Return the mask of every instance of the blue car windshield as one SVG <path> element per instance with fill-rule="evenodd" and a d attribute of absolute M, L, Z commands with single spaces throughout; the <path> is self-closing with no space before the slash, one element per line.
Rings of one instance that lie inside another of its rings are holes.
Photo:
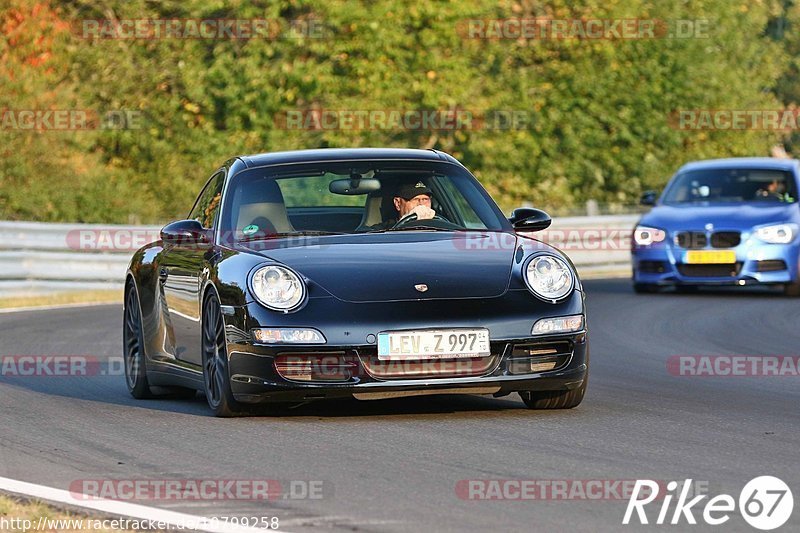
<path fill-rule="evenodd" d="M 724 203 L 746 203 L 759 202 L 792 203 L 797 201 L 797 186 L 792 172 L 770 169 L 758 169 L 720 168 L 688 171 L 679 174 L 671 182 L 664 194 L 662 202 L 668 204 L 701 203 L 707 204 Z"/>

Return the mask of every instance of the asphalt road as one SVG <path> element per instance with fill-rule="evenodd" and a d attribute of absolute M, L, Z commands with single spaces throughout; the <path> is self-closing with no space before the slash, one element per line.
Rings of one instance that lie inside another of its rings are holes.
<path fill-rule="evenodd" d="M 747 481 L 762 474 L 779 476 L 800 496 L 798 377 L 692 377 L 671 375 L 666 362 L 672 355 L 798 355 L 798 301 L 764 293 L 714 292 L 692 295 L 633 295 L 626 280 L 586 281 L 592 356 L 590 386 L 583 405 L 571 411 L 529 412 L 516 395 L 505 398 L 446 396 L 362 402 L 352 400 L 301 406 L 280 415 L 218 420 L 210 415 L 203 398 L 136 401 L 128 396 L 122 376 L 48 377 L 0 377 L 0 476 L 67 489 L 77 479 L 266 479 L 322 482 L 322 498 L 264 501 L 144 501 L 136 502 L 201 515 L 277 516 L 287 531 L 588 531 L 653 530 L 655 526 L 621 526 L 626 499 L 587 500 L 583 499 L 505 501 L 463 500 L 456 491 L 459 480 L 567 480 L 575 488 L 575 480 L 700 480 L 711 494 L 738 494 Z M 120 355 L 120 306 L 0 314 L 0 355 L 91 355 L 103 358 Z M 755 531 L 735 511 L 724 527 L 688 526 L 684 520 L 678 531 Z M 797 530 L 800 518 L 797 511 L 783 530 Z M 659 503 L 648 508 L 650 520 L 655 520 Z"/>

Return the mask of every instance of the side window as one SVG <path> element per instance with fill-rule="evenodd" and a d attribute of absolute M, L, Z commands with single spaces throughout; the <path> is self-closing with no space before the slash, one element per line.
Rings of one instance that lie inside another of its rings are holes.
<path fill-rule="evenodd" d="M 201 223 L 204 228 L 212 228 L 215 220 L 216 214 L 219 208 L 225 176 L 224 172 L 220 171 L 211 178 L 206 186 L 199 196 L 188 218 L 193 219 Z"/>
<path fill-rule="evenodd" d="M 451 178 L 444 177 L 437 177 L 436 182 L 443 190 L 445 195 L 449 198 L 452 203 L 452 207 L 458 212 L 453 214 L 461 220 L 466 229 L 487 229 L 487 225 L 482 221 L 480 217 L 471 206 L 470 203 Z M 473 205 L 481 205 L 478 202 Z"/>

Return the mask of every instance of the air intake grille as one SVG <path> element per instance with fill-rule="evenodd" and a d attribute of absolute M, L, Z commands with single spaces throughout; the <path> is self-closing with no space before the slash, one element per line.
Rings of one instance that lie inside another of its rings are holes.
<path fill-rule="evenodd" d="M 764 260 L 760 261 L 756 261 L 756 272 L 770 272 L 787 270 L 787 264 L 782 260 Z"/>
<path fill-rule="evenodd" d="M 688 277 L 707 278 L 717 278 L 736 277 L 741 269 L 742 263 L 740 262 L 733 264 L 678 264 L 677 267 L 681 275 Z"/>

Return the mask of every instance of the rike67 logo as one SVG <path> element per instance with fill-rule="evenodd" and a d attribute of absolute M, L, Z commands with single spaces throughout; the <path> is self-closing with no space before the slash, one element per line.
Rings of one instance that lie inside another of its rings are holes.
<path fill-rule="evenodd" d="M 701 513 L 703 522 L 715 526 L 727 523 L 737 508 L 742 517 L 749 525 L 760 530 L 773 530 L 785 524 L 791 516 L 793 508 L 793 495 L 788 485 L 778 478 L 771 476 L 760 476 L 749 481 L 740 492 L 737 503 L 733 496 L 726 494 L 717 495 L 702 503 L 709 496 L 704 494 L 689 499 L 692 480 L 688 479 L 681 485 L 675 481 L 667 483 L 665 493 L 660 493 L 661 484 L 651 480 L 637 480 L 626 509 L 622 523 L 627 526 L 635 516 L 640 524 L 649 524 L 652 517 L 648 518 L 645 509 L 647 505 L 657 500 L 661 503 L 657 518 L 652 523 L 659 525 L 668 524 L 698 524 L 694 512 Z M 677 495 L 677 499 L 674 509 L 669 509 Z"/>

